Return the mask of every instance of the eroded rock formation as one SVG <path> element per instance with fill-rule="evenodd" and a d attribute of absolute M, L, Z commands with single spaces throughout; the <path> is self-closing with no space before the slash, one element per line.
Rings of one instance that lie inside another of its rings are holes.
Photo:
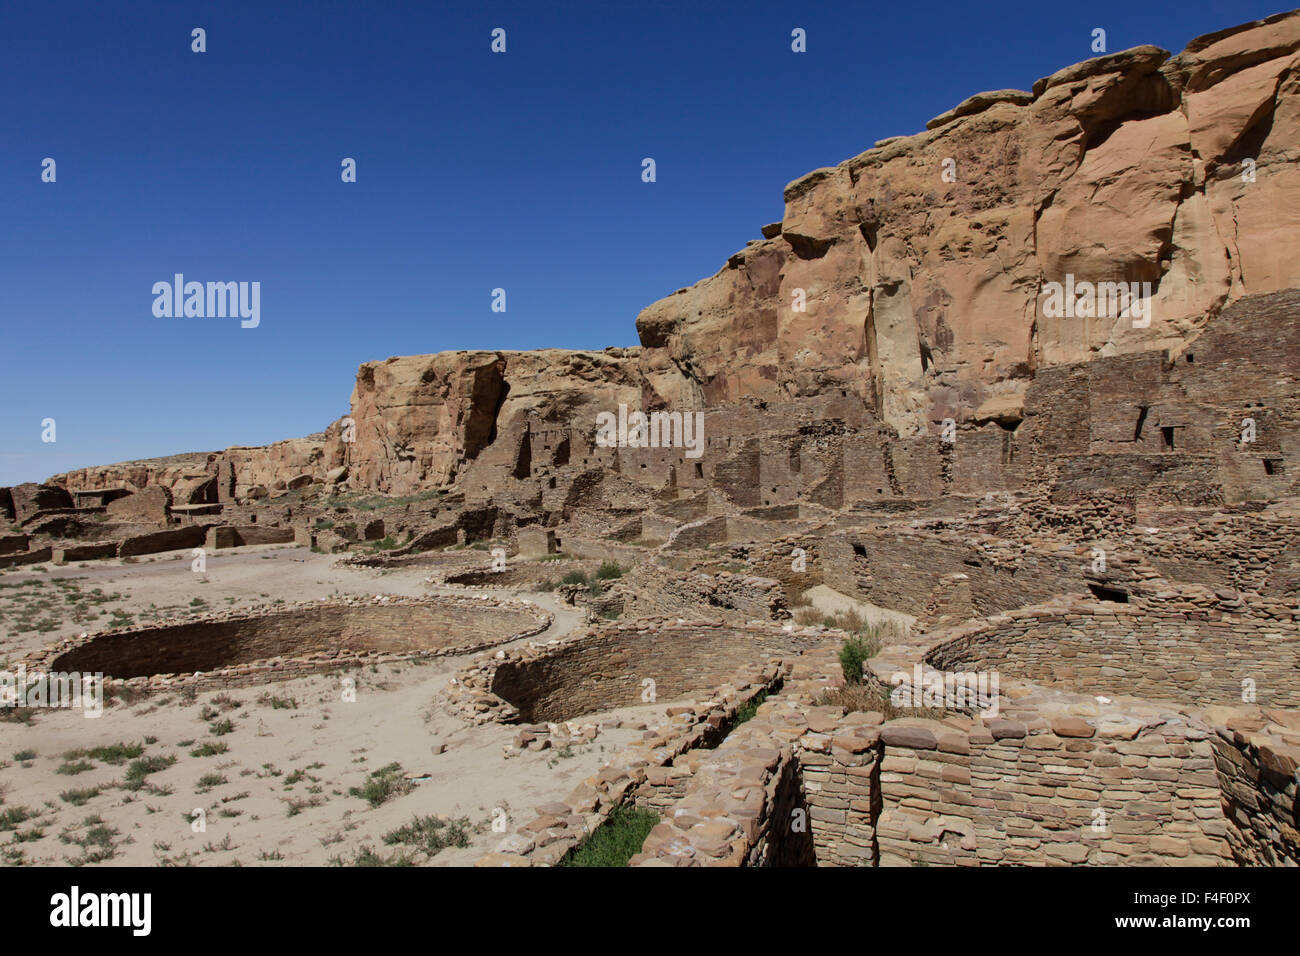
<path fill-rule="evenodd" d="M 773 401 L 848 387 L 904 437 L 920 434 L 944 418 L 976 422 L 1020 419 L 1025 391 L 1038 368 L 1128 352 L 1184 348 L 1227 301 L 1300 284 L 1292 224 L 1300 218 L 1299 16 L 1287 14 L 1201 38 L 1176 57 L 1149 45 L 1073 65 L 1035 83 L 1033 90 L 978 94 L 935 120 L 919 135 L 891 139 L 835 167 L 815 171 L 787 185 L 780 233 L 747 245 L 716 275 L 648 307 L 638 319 L 643 370 L 654 401 L 673 406 L 726 403 L 748 396 Z M 1151 326 L 1137 329 L 1127 318 L 1045 316 L 1041 289 L 1069 274 L 1090 282 L 1151 282 L 1153 293 Z"/>

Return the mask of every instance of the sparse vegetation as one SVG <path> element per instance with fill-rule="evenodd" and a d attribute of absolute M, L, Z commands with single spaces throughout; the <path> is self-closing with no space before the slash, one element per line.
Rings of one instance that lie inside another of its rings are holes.
<path fill-rule="evenodd" d="M 613 810 L 602 824 L 594 831 L 558 865 L 569 867 L 623 867 L 641 848 L 645 840 L 660 818 L 654 811 L 621 805 Z"/>
<path fill-rule="evenodd" d="M 195 757 L 210 757 L 226 753 L 229 749 L 228 745 L 224 742 L 205 742 L 198 747 L 190 751 L 190 756 Z"/>
<path fill-rule="evenodd" d="M 64 760 L 70 762 L 84 758 L 112 765 L 120 765 L 143 754 L 144 748 L 143 744 L 132 744 L 119 743 L 110 745 L 86 749 L 82 748 L 68 751 L 63 754 Z"/>
<path fill-rule="evenodd" d="M 132 762 L 128 768 L 123 785 L 126 790 L 138 790 L 144 786 L 149 775 L 167 768 L 176 763 L 176 757 L 171 755 L 165 756 L 156 755 L 138 759 Z"/>
<path fill-rule="evenodd" d="M 392 763 L 384 767 L 371 772 L 362 786 L 349 788 L 349 795 L 365 799 L 372 807 L 376 807 L 390 800 L 409 792 L 414 788 L 414 784 L 403 777 L 401 765 L 397 763 Z"/>
<path fill-rule="evenodd" d="M 387 845 L 401 845 L 416 848 L 431 857 L 449 847 L 468 847 L 471 826 L 468 818 L 446 820 L 431 816 L 415 817 L 410 823 L 384 835 L 383 842 Z"/>

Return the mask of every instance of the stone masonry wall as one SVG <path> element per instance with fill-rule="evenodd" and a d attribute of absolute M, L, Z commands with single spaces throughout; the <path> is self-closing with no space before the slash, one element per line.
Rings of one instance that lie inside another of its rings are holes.
<path fill-rule="evenodd" d="M 229 612 L 200 619 L 161 622 L 149 627 L 110 631 L 64 640 L 28 658 L 28 672 L 55 671 L 103 672 L 107 677 L 143 689 L 185 682 L 232 686 L 291 677 L 356 663 L 466 653 L 540 632 L 550 624 L 551 616 L 532 604 L 465 597 L 444 596 L 433 598 L 390 597 L 320 601 L 266 610 Z"/>
<path fill-rule="evenodd" d="M 1241 865 L 1300 867 L 1300 770 L 1300 713 L 1267 709 L 1257 714 L 1232 714 L 1210 740 L 1228 822 L 1227 839 L 1234 859 Z"/>
<path fill-rule="evenodd" d="M 1131 603 L 1098 602 L 1070 598 L 1002 614 L 943 632 L 945 640 L 927 655 L 926 662 L 940 669 L 962 671 L 992 670 L 1046 684 L 1104 693 L 1123 693 L 1156 699 L 1230 703 L 1242 700 L 1243 681 L 1252 681 L 1260 700 L 1281 707 L 1300 706 L 1300 639 L 1295 626 L 1300 613 L 1291 605 L 1191 586 L 1135 596 Z"/>

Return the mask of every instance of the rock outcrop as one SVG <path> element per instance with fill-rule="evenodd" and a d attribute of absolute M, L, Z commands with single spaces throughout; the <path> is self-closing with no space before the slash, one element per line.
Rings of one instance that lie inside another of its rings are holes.
<path fill-rule="evenodd" d="M 596 408 L 609 408 L 621 401 L 639 406 L 638 350 L 613 348 L 598 352 L 549 349 L 530 352 L 453 352 L 395 358 L 361 365 L 352 397 L 355 441 L 349 453 L 349 474 L 363 487 L 394 494 L 453 484 L 463 466 L 483 456 L 486 464 L 504 464 L 518 477 L 528 477 L 528 420 L 551 422 L 560 426 L 579 419 L 594 423 Z"/>
<path fill-rule="evenodd" d="M 717 274 L 648 307 L 638 319 L 643 373 L 658 405 L 685 407 L 732 402 L 749 395 L 767 402 L 844 387 L 861 396 L 904 438 L 947 418 L 978 422 L 1018 420 L 1026 388 L 1038 368 L 1119 353 L 1167 349 L 1179 352 L 1231 299 L 1300 285 L 1293 223 L 1300 220 L 1300 70 L 1300 18 L 1294 12 L 1200 38 L 1175 58 L 1149 45 L 1070 66 L 1034 84 L 1033 92 L 1003 91 L 976 95 L 931 122 L 925 133 L 893 139 L 833 168 L 817 170 L 787 185 L 780 234 L 748 244 Z M 1150 327 L 1136 327 L 1128 317 L 1062 317 L 1045 314 L 1042 289 L 1069 274 L 1086 282 L 1150 282 L 1152 294 Z"/>

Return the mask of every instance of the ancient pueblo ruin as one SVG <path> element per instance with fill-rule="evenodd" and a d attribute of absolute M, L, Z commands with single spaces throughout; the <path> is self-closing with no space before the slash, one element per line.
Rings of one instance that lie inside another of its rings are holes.
<path fill-rule="evenodd" d="M 91 467 L 0 491 L 1 850 L 7 863 L 278 865 L 378 863 L 538 867 L 579 864 L 622 840 L 626 866 L 1296 866 L 1300 861 L 1300 122 L 1300 14 L 1288 13 L 1202 37 L 1177 54 L 1146 45 L 1068 66 L 1024 89 L 977 93 L 924 125 L 785 186 L 785 213 L 711 275 L 646 307 L 635 321 L 639 345 L 592 351 L 474 351 L 359 360 L 349 414 L 304 439 Z"/>

